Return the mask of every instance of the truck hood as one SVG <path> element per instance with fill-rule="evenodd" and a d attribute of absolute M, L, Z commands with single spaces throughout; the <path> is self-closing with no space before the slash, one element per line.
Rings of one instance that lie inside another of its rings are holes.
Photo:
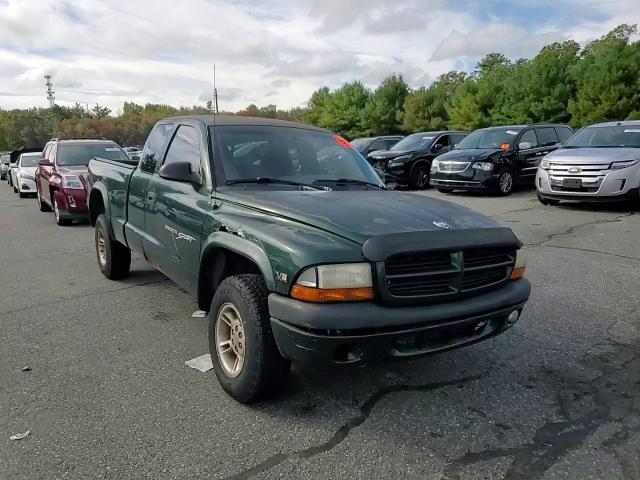
<path fill-rule="evenodd" d="M 449 161 L 462 161 L 466 162 L 483 161 L 496 154 L 504 152 L 503 150 L 499 149 L 463 149 L 459 150 L 455 149 L 441 155 L 436 158 L 440 161 L 442 160 Z"/>
<path fill-rule="evenodd" d="M 562 148 L 547 155 L 545 159 L 553 161 L 554 163 L 583 164 L 599 164 L 608 163 L 616 161 L 620 161 L 640 159 L 640 148 Z"/>
<path fill-rule="evenodd" d="M 231 192 L 227 189 L 219 198 L 240 204 L 245 207 L 263 211 L 268 214 L 291 219 L 341 236 L 362 244 L 371 237 L 383 234 L 443 230 L 435 224 L 443 222 L 451 229 L 495 228 L 498 224 L 489 218 L 470 209 L 445 201 L 432 198 L 417 194 L 392 191 L 286 191 L 279 190 Z"/>

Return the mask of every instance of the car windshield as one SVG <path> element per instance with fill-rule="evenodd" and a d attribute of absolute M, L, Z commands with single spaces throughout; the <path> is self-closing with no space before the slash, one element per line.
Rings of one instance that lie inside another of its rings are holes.
<path fill-rule="evenodd" d="M 404 138 L 394 145 L 392 146 L 390 150 L 395 151 L 416 150 L 424 149 L 430 146 L 436 135 L 426 132 L 428 133 L 419 133 L 410 135 Z"/>
<path fill-rule="evenodd" d="M 619 125 L 613 126 L 593 126 L 584 128 L 575 134 L 563 147 L 566 148 L 580 148 L 584 147 L 591 148 L 640 148 L 640 125 L 629 126 Z"/>
<path fill-rule="evenodd" d="M 113 160 L 122 161 L 129 161 L 129 159 L 117 144 L 101 142 L 102 143 L 93 143 L 61 144 L 58 149 L 57 157 L 56 161 L 58 165 L 70 166 L 87 165 L 92 158 L 97 157 Z"/>
<path fill-rule="evenodd" d="M 353 147 L 357 150 L 361 152 L 367 148 L 367 147 L 371 142 L 371 138 L 358 138 L 350 142 Z"/>
<path fill-rule="evenodd" d="M 8 155 L 4 155 L 6 156 L 2 156 L 0 160 L 2 164 L 9 164 L 10 162 L 10 156 Z"/>
<path fill-rule="evenodd" d="M 521 129 L 517 128 L 492 128 L 486 129 L 476 130 L 459 142 L 455 148 L 456 150 L 465 149 L 508 149 L 512 144 Z"/>
<path fill-rule="evenodd" d="M 225 177 L 228 184 L 237 184 L 246 181 L 271 179 L 271 182 L 260 182 L 260 185 L 274 185 L 283 186 L 278 181 L 334 188 L 333 183 L 351 187 L 364 188 L 369 184 L 380 188 L 384 187 L 377 174 L 365 159 L 340 138 L 326 132 L 290 127 L 262 126 L 218 126 L 212 129 L 216 147 L 216 157 L 221 159 Z"/>
<path fill-rule="evenodd" d="M 25 154 L 21 155 L 20 164 L 21 167 L 33 167 L 37 166 L 37 161 L 41 158 L 42 154 L 40 153 L 36 153 L 34 154 Z"/>

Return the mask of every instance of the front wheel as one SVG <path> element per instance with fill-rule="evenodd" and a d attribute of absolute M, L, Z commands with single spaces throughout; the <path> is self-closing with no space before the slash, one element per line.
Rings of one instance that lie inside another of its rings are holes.
<path fill-rule="evenodd" d="M 513 191 L 514 181 L 512 172 L 508 169 L 504 169 L 499 175 L 497 181 L 497 194 L 504 196 L 510 195 Z"/>
<path fill-rule="evenodd" d="M 249 403 L 257 401 L 277 392 L 283 385 L 289 370 L 290 362 L 281 356 L 272 333 L 267 303 L 267 289 L 262 276 L 253 274 L 243 274 L 226 278 L 217 289 L 213 299 L 208 316 L 209 325 L 208 332 L 210 354 L 218 382 L 229 395 L 241 403 Z"/>
<path fill-rule="evenodd" d="M 409 183 L 410 187 L 414 189 L 421 190 L 425 189 L 429 184 L 429 169 L 427 165 L 423 163 L 419 163 L 412 168 L 410 175 Z"/>
<path fill-rule="evenodd" d="M 100 214 L 96 220 L 95 229 L 95 242 L 97 259 L 100 269 L 104 276 L 112 280 L 120 279 L 125 277 L 129 274 L 131 259 L 131 252 L 129 248 L 115 240 L 111 238 L 104 215 Z"/>
<path fill-rule="evenodd" d="M 69 219 L 62 218 L 62 215 L 59 206 L 58 201 L 54 193 L 53 198 L 53 207 L 56 224 L 60 226 L 66 226 L 70 224 L 71 223 Z"/>
<path fill-rule="evenodd" d="M 42 212 L 47 212 L 51 211 L 51 209 L 47 204 L 43 202 L 39 190 L 37 190 L 37 201 L 39 209 Z"/>

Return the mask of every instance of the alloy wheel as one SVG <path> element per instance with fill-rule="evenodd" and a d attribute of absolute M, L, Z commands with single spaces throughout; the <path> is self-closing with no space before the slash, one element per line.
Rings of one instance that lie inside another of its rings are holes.
<path fill-rule="evenodd" d="M 230 303 L 225 303 L 220 308 L 217 314 L 215 332 L 216 352 L 221 365 L 226 375 L 233 378 L 237 377 L 241 372 L 243 368 L 245 359 L 245 333 L 241 317 L 238 311 L 234 305 Z"/>
<path fill-rule="evenodd" d="M 97 247 L 98 259 L 101 265 L 104 266 L 106 265 L 106 255 L 107 257 L 106 248 L 106 244 L 104 236 L 102 231 L 99 227 L 97 230 Z"/>
<path fill-rule="evenodd" d="M 505 171 L 500 175 L 499 182 L 499 187 L 501 192 L 507 194 L 505 193 L 509 193 L 512 189 L 513 185 L 513 179 L 511 173 L 507 171 Z"/>

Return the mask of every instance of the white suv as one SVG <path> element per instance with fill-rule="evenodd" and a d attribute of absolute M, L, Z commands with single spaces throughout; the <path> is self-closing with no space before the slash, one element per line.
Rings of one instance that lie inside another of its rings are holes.
<path fill-rule="evenodd" d="M 640 121 L 624 121 L 595 124 L 585 127 L 572 136 L 561 148 L 547 155 L 541 160 L 536 176 L 536 187 L 539 201 L 544 204 L 556 204 L 563 200 L 602 201 L 629 200 L 640 200 Z"/>

